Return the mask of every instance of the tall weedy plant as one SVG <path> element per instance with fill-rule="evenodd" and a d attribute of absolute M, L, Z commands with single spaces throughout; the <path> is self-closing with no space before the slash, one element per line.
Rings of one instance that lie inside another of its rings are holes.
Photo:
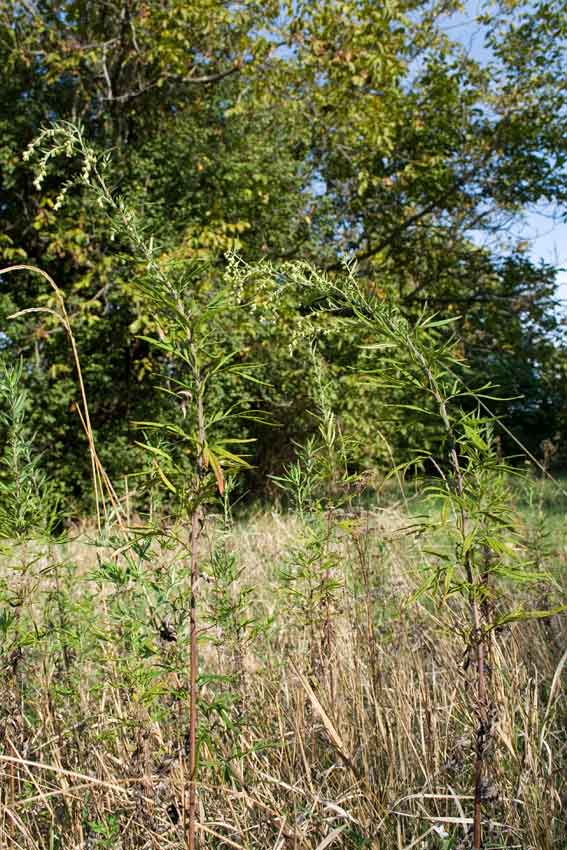
<path fill-rule="evenodd" d="M 220 326 L 215 327 L 216 319 L 234 307 L 227 293 L 221 291 L 203 303 L 194 296 L 197 269 L 174 269 L 164 273 L 158 266 L 155 277 L 151 274 L 141 285 L 159 315 L 160 337 L 145 339 L 166 357 L 167 371 L 161 389 L 177 401 L 181 411 L 181 421 L 137 423 L 145 429 L 155 431 L 168 438 L 158 446 L 149 441 L 142 444 L 152 457 L 152 465 L 176 503 L 178 515 L 189 520 L 191 528 L 190 540 L 191 586 L 189 621 L 190 636 L 189 777 L 187 843 L 190 850 L 195 846 L 196 800 L 198 671 L 198 633 L 197 600 L 199 580 L 199 543 L 207 505 L 225 492 L 225 476 L 249 465 L 244 456 L 234 452 L 234 445 L 248 442 L 226 429 L 240 417 L 253 417 L 254 413 L 235 408 L 223 409 L 208 403 L 213 383 L 228 372 L 247 374 L 247 367 L 237 362 L 237 352 L 226 352 L 226 340 L 220 336 Z"/>
<path fill-rule="evenodd" d="M 431 530 L 446 543 L 430 553 L 435 559 L 426 565 L 426 577 L 419 593 L 428 595 L 435 604 L 437 616 L 444 614 L 450 628 L 463 639 L 471 714 L 474 719 L 473 811 L 472 846 L 476 850 L 483 846 L 483 806 L 491 797 L 487 774 L 487 759 L 492 743 L 493 729 L 498 710 L 490 685 L 494 659 L 492 648 L 496 633 L 512 622 L 548 616 L 556 611 L 526 610 L 514 603 L 523 585 L 545 579 L 522 549 L 514 520 L 509 480 L 517 472 L 500 459 L 494 448 L 493 433 L 496 421 L 481 414 L 481 398 L 491 388 L 487 386 L 471 391 L 465 384 L 457 337 L 447 333 L 450 321 L 424 315 L 412 327 L 400 314 L 363 295 L 353 283 L 348 298 L 356 318 L 382 339 L 366 346 L 379 354 L 378 366 L 370 373 L 380 387 L 414 395 L 413 401 L 404 405 L 425 416 L 438 418 L 445 436 L 436 455 L 416 449 L 415 462 L 437 469 L 436 483 L 426 488 L 440 512 L 432 514 Z M 446 604 L 457 597 L 469 611 L 468 624 L 460 619 L 461 606 Z"/>
<path fill-rule="evenodd" d="M 155 432 L 160 438 L 154 441 L 148 435 L 142 444 L 148 453 L 154 473 L 158 476 L 176 509 L 178 517 L 187 519 L 190 527 L 189 549 L 191 585 L 189 619 L 190 640 L 189 679 L 188 791 L 186 809 L 186 845 L 193 850 L 196 838 L 196 776 L 198 756 L 198 638 L 199 542 L 208 505 L 225 492 L 225 477 L 248 465 L 241 447 L 247 440 L 233 430 L 243 418 L 258 418 L 256 413 L 240 405 L 224 408 L 214 400 L 223 395 L 215 392 L 215 386 L 229 373 L 254 381 L 253 366 L 241 361 L 239 350 L 231 350 L 220 319 L 240 306 L 237 294 L 218 277 L 206 287 L 199 286 L 207 271 L 200 264 L 168 260 L 152 238 L 146 236 L 144 223 L 123 197 L 115 196 L 105 179 L 105 170 L 110 155 L 99 155 L 87 142 L 80 126 L 65 123 L 43 131 L 27 151 L 26 158 L 36 161 L 36 185 L 41 186 L 53 157 L 63 156 L 80 163 L 80 171 L 63 186 L 55 206 L 59 207 L 73 186 L 79 185 L 93 192 L 99 205 L 107 214 L 111 232 L 129 245 L 135 260 L 144 267 L 134 284 L 155 317 L 158 329 L 156 337 L 141 337 L 154 348 L 162 366 L 160 389 L 171 398 L 171 415 L 166 422 L 148 421 L 137 423 L 146 435 Z"/>
<path fill-rule="evenodd" d="M 523 550 L 513 522 L 508 481 L 515 472 L 494 452 L 492 434 L 495 422 L 479 413 L 489 386 L 470 391 L 462 378 L 466 367 L 459 354 L 458 339 L 449 332 L 451 321 L 424 314 L 412 325 L 395 307 L 361 288 L 353 267 L 338 279 L 323 276 L 305 264 L 287 264 L 282 268 L 241 266 L 241 276 L 266 275 L 303 290 L 311 315 L 322 311 L 347 323 L 355 323 L 367 339 L 368 368 L 365 377 L 403 401 L 396 403 L 422 416 L 437 419 L 443 436 L 436 453 L 416 447 L 414 463 L 437 470 L 435 482 L 427 488 L 436 508 L 429 526 L 439 543 L 425 566 L 425 579 L 417 595 L 427 595 L 435 606 L 437 620 L 443 619 L 464 644 L 471 715 L 474 719 L 474 801 L 472 847 L 477 850 L 483 846 L 483 805 L 488 801 L 487 760 L 497 709 L 490 687 L 491 651 L 496 633 L 512 622 L 550 616 L 560 611 L 526 610 L 514 602 L 525 583 L 549 580 Z M 469 611 L 467 620 L 462 620 L 461 611 Z"/>

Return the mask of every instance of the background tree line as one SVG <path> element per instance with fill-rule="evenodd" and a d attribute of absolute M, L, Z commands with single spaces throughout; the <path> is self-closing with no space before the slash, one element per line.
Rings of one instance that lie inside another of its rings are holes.
<path fill-rule="evenodd" d="M 529 209 L 547 205 L 562 213 L 567 199 L 567 5 L 563 2 L 488 2 L 476 23 L 484 35 L 482 59 L 474 59 L 452 35 L 451 20 L 463 5 L 449 0 L 309 0 L 305 2 L 186 0 L 1 0 L 0 5 L 0 254 L 3 265 L 24 262 L 44 267 L 64 292 L 81 354 L 99 452 L 112 478 L 139 469 L 136 421 L 155 419 L 178 402 L 155 390 L 158 375 L 168 371 L 167 360 L 143 339 L 158 332 L 156 319 L 133 282 L 143 273 L 92 197 L 74 187 L 61 210 L 55 200 L 75 163 L 55 160 L 41 191 L 21 154 L 45 124 L 62 120 L 80 122 L 90 143 L 109 154 L 112 190 L 127 199 L 169 264 L 204 262 L 192 285 L 207 294 L 231 283 L 228 253 L 237 253 L 245 262 L 305 260 L 333 275 L 346 259 L 356 261 L 356 273 L 370 291 L 394 300 L 408 317 L 416 318 L 425 307 L 455 318 L 472 387 L 492 381 L 505 401 L 491 403 L 507 425 L 533 452 L 563 429 L 567 415 L 566 354 L 557 297 L 556 268 L 532 260 L 515 227 Z M 312 367 L 312 341 L 300 337 L 301 317 L 314 306 L 291 294 L 270 305 L 225 316 L 226 330 L 243 364 L 255 363 L 256 383 L 244 382 L 238 369 L 222 384 L 223 406 L 235 399 L 264 412 L 247 425 L 257 483 L 278 470 L 316 425 L 312 413 L 318 370 Z M 2 357 L 23 357 L 32 400 L 28 420 L 45 450 L 43 464 L 79 502 L 90 471 L 75 407 L 76 382 L 64 332 L 43 312 L 13 323 L 6 317 L 31 305 L 49 306 L 52 297 L 36 275 L 2 278 L 0 301 Z M 401 460 L 417 442 L 429 446 L 444 438 L 421 412 L 395 409 L 357 377 L 365 361 L 364 339 L 337 316 L 337 326 L 323 327 L 317 353 L 336 390 L 332 403 L 356 462 L 380 465 L 391 448 Z"/>

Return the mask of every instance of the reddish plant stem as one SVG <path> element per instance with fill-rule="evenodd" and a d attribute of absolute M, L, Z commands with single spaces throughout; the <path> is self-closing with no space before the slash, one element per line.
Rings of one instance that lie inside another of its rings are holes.
<path fill-rule="evenodd" d="M 484 755 L 488 723 L 487 700 L 487 688 L 485 668 L 485 650 L 481 611 L 476 594 L 477 587 L 470 552 L 465 556 L 465 568 L 469 590 L 469 597 L 472 626 L 471 648 L 475 649 L 477 715 L 478 720 L 475 736 L 475 779 L 473 825 L 473 850 L 482 850 L 482 794 L 484 775 Z M 455 477 L 458 495 L 462 498 L 464 490 L 462 473 L 456 449 L 453 444 L 450 454 Z M 466 533 L 466 514 L 461 503 L 459 520 L 460 532 L 463 539 Z M 441 409 L 445 415 L 444 420 L 448 423 L 444 402 Z M 448 428 L 450 435 L 452 430 L 449 424 Z"/>
<path fill-rule="evenodd" d="M 476 678 L 477 724 L 475 736 L 475 779 L 473 825 L 473 850 L 482 850 L 482 800 L 484 773 L 484 760 L 486 741 L 488 730 L 488 695 L 485 668 L 485 650 L 482 613 L 479 604 L 477 593 L 480 584 L 475 578 L 470 552 L 465 555 L 464 564 L 467 579 L 472 631 L 470 649 L 474 647 L 475 655 Z M 458 523 L 461 540 L 465 540 L 467 517 L 463 503 L 464 487 L 463 475 L 458 455 L 454 430 L 448 415 L 446 400 L 442 396 L 432 375 L 423 358 L 419 358 L 421 364 L 427 373 L 434 396 L 439 406 L 440 414 L 451 443 L 450 460 L 453 471 L 457 494 L 460 500 L 459 519 Z"/>
<path fill-rule="evenodd" d="M 187 832 L 187 845 L 190 850 L 195 850 L 196 814 L 196 778 L 197 756 L 197 687 L 198 665 L 198 627 L 196 601 L 197 585 L 199 577 L 198 560 L 198 543 L 201 527 L 201 511 L 197 508 L 192 515 L 191 548 L 191 589 L 190 612 L 190 668 L 189 672 L 190 682 L 189 727 L 189 776 Z"/>
<path fill-rule="evenodd" d="M 190 612 L 190 660 L 189 679 L 190 689 L 189 712 L 189 777 L 186 837 L 188 850 L 196 850 L 196 812 L 197 806 L 196 783 L 197 760 L 198 682 L 198 635 L 197 596 L 199 576 L 198 544 L 203 522 L 202 494 L 201 490 L 205 466 L 204 456 L 206 435 L 201 373 L 199 369 L 197 355 L 191 336 L 189 340 L 193 363 L 193 374 L 196 392 L 197 438 L 196 479 L 195 505 L 191 517 L 191 589 Z"/>
<path fill-rule="evenodd" d="M 485 672 L 485 655 L 482 635 L 475 636 L 476 646 L 478 717 L 475 746 L 475 783 L 473 829 L 473 850 L 482 850 L 482 801 L 484 770 L 484 754 L 487 732 L 487 692 Z"/>

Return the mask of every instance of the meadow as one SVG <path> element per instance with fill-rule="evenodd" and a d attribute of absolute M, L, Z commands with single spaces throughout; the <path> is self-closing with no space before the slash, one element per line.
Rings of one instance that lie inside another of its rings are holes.
<path fill-rule="evenodd" d="M 565 485 L 552 474 L 561 462 L 560 432 L 529 450 L 492 407 L 517 402 L 469 366 L 459 318 L 422 309 L 413 317 L 351 262 L 326 272 L 305 261 L 247 261 L 229 251 L 220 267 L 165 251 L 150 234 L 142 212 L 109 184 L 110 155 L 93 147 L 81 125 L 63 122 L 44 129 L 26 151 L 40 190 L 55 158 L 74 162 L 52 205 L 56 212 L 78 188 L 90 197 L 136 274 L 128 281 L 129 293 L 153 318 L 147 334 L 138 325 L 128 331 L 147 348 L 153 395 L 166 400 L 140 420 L 119 419 L 120 441 L 106 446 L 91 410 L 91 389 L 65 293 L 46 270 L 23 262 L 0 270 L 2 275 L 23 274 L 45 287 L 40 299 L 10 315 L 11 322 L 46 321 L 64 352 L 82 468 L 30 428 L 30 413 L 39 406 L 27 386 L 35 374 L 28 362 L 3 357 L 0 366 L 2 457 L 0 480 L 0 653 L 5 674 L 0 698 L 1 846 L 35 850 L 162 848 L 264 850 L 343 848 L 461 850 L 565 850 L 567 786 L 565 766 Z M 273 377 L 250 355 L 270 346 L 265 327 L 285 339 L 294 374 L 278 386 L 279 402 L 266 412 Z M 287 439 L 275 414 L 293 406 L 298 383 L 306 395 L 302 439 Z M 258 434 L 280 450 L 256 495 Z M 96 399 L 106 399 L 111 381 L 100 371 Z M 367 422 L 353 402 L 360 397 L 373 411 Z M 373 461 L 364 465 L 363 438 L 374 448 Z M 46 374 L 52 392 L 60 369 Z M 335 409 L 342 395 L 350 416 Z"/>
<path fill-rule="evenodd" d="M 439 507 L 422 496 L 423 485 L 372 482 L 345 509 L 316 506 L 302 512 L 280 506 L 209 514 L 200 535 L 197 820 L 198 846 L 214 848 L 469 848 L 473 821 L 475 726 L 474 666 L 467 640 L 467 601 L 450 594 L 437 606 L 417 592 L 444 534 L 434 522 L 433 543 L 424 520 L 439 519 Z M 61 537 L 4 544 L 1 564 L 3 689 L 0 696 L 2 800 L 1 843 L 6 848 L 184 848 L 188 749 L 187 667 L 190 639 L 186 615 L 190 584 L 187 529 L 181 524 L 125 513 L 125 524 L 73 525 Z M 558 615 L 501 625 L 489 638 L 490 726 L 487 730 L 482 796 L 485 847 L 565 848 L 566 759 L 565 618 Z M 513 481 L 516 545 L 542 575 L 542 582 L 504 586 L 502 597 L 537 611 L 564 597 L 566 496 L 530 470 L 522 481 Z"/>

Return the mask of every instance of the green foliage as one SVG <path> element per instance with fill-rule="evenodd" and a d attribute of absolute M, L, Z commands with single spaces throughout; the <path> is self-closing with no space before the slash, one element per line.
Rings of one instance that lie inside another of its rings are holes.
<path fill-rule="evenodd" d="M 424 306 L 461 319 L 458 326 L 464 354 L 475 374 L 489 377 L 514 404 L 494 403 L 516 434 L 533 450 L 562 427 L 565 418 L 564 345 L 556 298 L 556 269 L 533 262 L 511 229 L 530 208 L 552 205 L 559 214 L 566 199 L 565 94 L 560 84 L 564 69 L 565 13 L 550 3 L 499 3 L 479 15 L 477 38 L 487 49 L 475 59 L 452 36 L 451 20 L 458 3 L 377 4 L 360 0 L 291 4 L 275 2 L 229 6 L 216 0 L 200 0 L 189 9 L 176 0 L 120 3 L 102 18 L 91 1 L 50 0 L 33 9 L 8 1 L 0 13 L 0 56 L 3 68 L 0 166 L 5 227 L 0 246 L 5 264 L 24 261 L 44 267 L 63 290 L 83 361 L 95 435 L 103 461 L 116 478 L 139 467 L 132 421 L 156 421 L 169 416 L 169 399 L 153 390 L 167 354 L 147 342 L 158 333 L 155 314 L 138 283 L 146 272 L 132 252 L 126 231 L 114 232 L 107 213 L 84 184 L 76 187 L 60 209 L 56 198 L 78 163 L 72 158 L 51 156 L 41 189 L 21 157 L 25 148 L 50 121 L 82 121 L 84 142 L 100 155 L 111 150 L 105 175 L 111 197 L 119 195 L 154 239 L 160 264 L 207 262 L 201 284 L 215 291 L 226 267 L 225 252 L 235 251 L 247 261 L 300 259 L 339 273 L 344 257 L 357 259 L 360 282 L 367 291 L 395 301 L 408 319 L 416 320 Z M 226 373 L 217 386 L 227 408 L 243 398 L 281 423 L 280 441 L 262 423 L 249 423 L 248 436 L 255 438 L 258 473 L 248 473 L 252 487 L 290 461 L 292 439 L 304 443 L 311 432 L 308 344 L 289 355 L 289 341 L 306 305 L 292 297 L 274 312 L 239 310 L 224 319 L 225 329 L 245 357 L 258 364 L 263 385 L 246 386 L 238 373 Z M 72 408 L 75 394 L 66 342 L 55 320 L 44 312 L 10 325 L 2 347 L 26 358 L 25 382 L 39 403 L 30 411 L 32 430 L 50 435 L 51 450 L 43 454 L 43 464 L 70 502 L 85 500 L 89 471 Z M 345 435 L 356 439 L 359 465 L 385 462 L 384 440 L 375 440 L 376 430 L 405 458 L 415 423 L 389 408 L 356 379 L 359 338 L 343 326 L 320 353 L 340 384 L 334 411 Z M 23 308 L 51 302 L 34 277 L 21 272 L 0 295 L 0 319 Z M 420 438 L 440 438 L 433 419 Z M 258 293 L 248 291 L 245 298 L 256 304 Z"/>
<path fill-rule="evenodd" d="M 4 448 L 0 462 L 2 473 L 0 477 L 0 538 L 13 541 L 24 540 L 41 535 L 49 536 L 53 532 L 58 519 L 58 503 L 52 486 L 41 467 L 41 458 L 34 450 L 33 442 L 28 425 L 31 399 L 22 387 L 23 363 L 12 366 L 0 362 L 0 401 L 2 408 L 0 415 L 0 426 L 3 430 Z"/>
<path fill-rule="evenodd" d="M 385 585 L 386 533 L 373 550 L 357 504 L 371 471 L 396 456 L 398 480 L 409 470 L 428 474 L 429 518 L 420 522 L 419 585 L 407 589 L 422 618 L 447 634 L 446 655 L 466 681 L 457 712 L 473 743 L 463 750 L 464 789 L 474 788 L 473 847 L 482 847 L 483 812 L 493 803 L 487 785 L 497 703 L 492 671 L 510 628 L 563 612 L 561 586 L 550 579 L 546 529 L 540 520 L 524 535 L 511 507 L 511 469 L 495 436 L 503 410 L 532 449 L 565 420 L 565 349 L 556 297 L 556 269 L 532 262 L 508 230 L 533 206 L 567 202 L 565 11 L 547 3 L 498 3 L 478 17 L 490 60 L 475 60 L 447 33 L 458 3 L 353 0 L 291 3 L 121 1 L 102 17 L 91 0 L 49 0 L 36 6 L 9 2 L 0 14 L 0 57 L 10 73 L 1 85 L 0 163 L 6 228 L 0 253 L 21 272 L 20 285 L 2 293 L 0 315 L 19 317 L 1 339 L 4 359 L 23 355 L 22 365 L 2 372 L 4 457 L 0 482 L 0 535 L 8 542 L 10 580 L 0 577 L 0 649 L 17 706 L 30 701 L 21 667 L 39 660 L 57 707 L 43 706 L 57 741 L 61 706 L 82 714 L 93 693 L 118 706 L 116 732 L 107 730 L 113 764 L 132 763 L 148 795 L 152 772 L 169 776 L 159 787 L 175 799 L 165 811 L 175 828 L 182 811 L 191 850 L 198 821 L 196 774 L 235 792 L 238 805 L 261 806 L 271 847 L 284 839 L 307 845 L 313 836 L 296 836 L 310 803 L 294 801 L 291 823 L 249 793 L 245 773 L 270 737 L 277 739 L 282 762 L 301 767 L 312 790 L 341 767 L 364 801 L 363 811 L 333 832 L 327 821 L 312 846 L 327 846 L 340 835 L 353 846 L 374 842 L 374 826 L 389 816 L 386 774 L 373 754 L 388 740 L 388 776 L 403 743 L 390 737 L 382 648 L 408 639 L 399 602 L 392 604 Z M 230 494 L 267 480 L 282 493 L 297 525 L 295 538 L 275 556 L 274 597 L 264 611 L 231 544 Z M 106 514 L 86 591 L 70 560 L 59 562 L 51 543 L 57 510 L 52 481 L 83 506 L 86 471 L 111 491 L 114 515 Z M 78 847 L 84 822 L 96 847 L 121 841 L 121 818 L 114 810 L 78 811 L 65 801 Z M 70 363 L 59 309 L 65 304 L 85 368 L 86 395 L 93 400 L 90 428 L 78 358 Z M 283 657 L 298 678 L 268 724 L 258 718 L 278 689 Z M 357 733 L 348 741 L 335 717 L 350 680 Z M 247 704 L 256 687 L 246 665 L 261 641 L 263 701 Z M 441 774 L 440 758 L 416 758 L 428 790 Z M 42 292 L 29 272 L 35 262 L 48 269 L 59 286 Z M 553 675 L 536 753 L 551 715 L 564 655 Z M 336 670 L 344 633 L 351 642 L 352 670 Z M 116 496 L 102 466 L 108 462 L 111 478 L 124 476 L 124 500 Z M 30 437 L 36 429 L 52 449 L 36 457 Z M 145 513 L 145 524 L 126 530 L 132 507 Z M 76 436 L 75 409 L 87 433 L 90 452 Z M 13 726 L 24 741 L 26 718 L 15 709 Z M 296 710 L 292 736 L 284 730 L 290 706 Z M 216 785 L 203 783 L 198 799 L 211 799 Z M 225 516 L 222 530 L 209 515 L 221 506 Z M 429 693 L 424 665 L 418 693 Z M 156 729 L 156 762 L 147 740 Z M 411 716 L 403 733 L 415 744 Z M 277 780 L 273 784 L 295 794 L 295 785 Z M 75 404 L 77 369 L 83 405 Z M 258 823 L 234 835 L 257 835 Z"/>

